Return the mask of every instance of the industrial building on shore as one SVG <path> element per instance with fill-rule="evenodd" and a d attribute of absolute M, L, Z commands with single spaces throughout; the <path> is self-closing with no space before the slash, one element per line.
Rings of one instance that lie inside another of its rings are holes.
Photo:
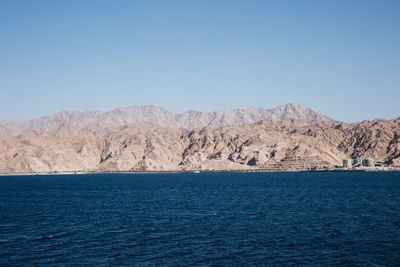
<path fill-rule="evenodd" d="M 358 158 L 352 158 L 344 159 L 343 162 L 343 168 L 349 168 L 366 167 L 375 167 L 375 161 L 371 158 L 366 158 L 364 159 L 360 158 L 356 157 Z"/>

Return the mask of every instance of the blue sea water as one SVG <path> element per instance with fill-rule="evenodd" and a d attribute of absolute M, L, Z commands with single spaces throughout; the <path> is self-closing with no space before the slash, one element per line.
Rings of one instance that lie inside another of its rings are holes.
<path fill-rule="evenodd" d="M 301 173 L 219 173 L 103 174 L 0 177 L 0 266 L 44 265 L 49 266 L 79 265 L 84 266 L 252 266 L 256 265 L 281 266 L 400 266 L 400 172 L 305 172 Z"/>

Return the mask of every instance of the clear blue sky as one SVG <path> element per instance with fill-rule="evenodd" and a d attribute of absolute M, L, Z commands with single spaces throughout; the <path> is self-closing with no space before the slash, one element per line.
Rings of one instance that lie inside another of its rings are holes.
<path fill-rule="evenodd" d="M 64 110 L 109 110 L 118 106 L 151 104 L 160 105 L 175 112 L 182 112 L 190 109 L 209 111 L 234 108 L 259 107 L 270 107 L 289 102 L 305 105 L 339 120 L 350 121 L 378 118 L 391 118 L 400 116 L 400 1 L 337 0 L 333 1 L 257 1 L 253 0 L 233 1 L 99 1 L 72 0 L 42 1 L 0 0 L 0 119 L 28 119 Z"/>

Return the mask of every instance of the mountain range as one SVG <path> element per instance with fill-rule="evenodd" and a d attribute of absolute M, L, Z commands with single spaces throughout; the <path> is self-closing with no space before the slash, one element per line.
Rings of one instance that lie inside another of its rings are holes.
<path fill-rule="evenodd" d="M 299 105 L 287 104 L 272 109 L 252 108 L 210 112 L 189 111 L 182 114 L 175 114 L 163 108 L 154 106 L 135 106 L 118 108 L 108 112 L 64 112 L 23 122 L 8 121 L 0 122 L 0 173 L 5 173 L 117 171 L 169 171 L 192 170 L 300 170 L 329 168 L 341 165 L 342 159 L 350 157 L 371 157 L 382 165 L 400 167 L 400 119 L 367 121 L 351 124 L 336 121 L 322 114 Z"/>
<path fill-rule="evenodd" d="M 89 128 L 116 129 L 127 126 L 133 125 L 144 124 L 161 127 L 192 129 L 207 127 L 214 128 L 222 127 L 230 125 L 239 125 L 252 123 L 262 121 L 279 121 L 291 119 L 301 122 L 310 123 L 333 122 L 333 120 L 322 114 L 300 105 L 286 104 L 272 109 L 254 108 L 229 110 L 210 112 L 188 111 L 182 114 L 175 114 L 161 107 L 149 105 L 143 106 L 138 106 L 120 107 L 108 112 L 73 112 L 65 111 L 56 114 L 22 122 L 10 121 L 0 122 L 0 133 L 7 134 L 18 134 L 31 131 L 44 132 L 54 130 L 64 125 L 80 129 Z"/>

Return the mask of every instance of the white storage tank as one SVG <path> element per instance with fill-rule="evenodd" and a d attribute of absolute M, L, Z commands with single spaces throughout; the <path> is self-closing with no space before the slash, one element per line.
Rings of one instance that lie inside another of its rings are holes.
<path fill-rule="evenodd" d="M 373 159 L 371 158 L 367 158 L 362 161 L 362 165 L 366 167 L 374 167 L 375 165 L 375 163 Z"/>
<path fill-rule="evenodd" d="M 358 167 L 362 165 L 362 160 L 359 158 L 353 158 L 352 163 L 353 166 Z"/>
<path fill-rule="evenodd" d="M 352 167 L 352 159 L 344 159 L 343 162 L 343 166 L 344 168 L 348 168 Z"/>

